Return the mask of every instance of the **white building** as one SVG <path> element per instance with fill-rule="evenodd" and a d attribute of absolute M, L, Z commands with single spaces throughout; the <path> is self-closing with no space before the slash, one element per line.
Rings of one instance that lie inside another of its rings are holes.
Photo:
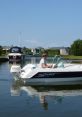
<path fill-rule="evenodd" d="M 60 55 L 69 55 L 68 49 L 63 47 L 64 48 L 60 48 Z"/>
<path fill-rule="evenodd" d="M 31 51 L 33 54 L 34 55 L 35 55 L 38 54 L 36 55 L 40 54 L 40 52 L 44 49 L 40 47 L 36 47 L 38 48 L 32 48 Z"/>

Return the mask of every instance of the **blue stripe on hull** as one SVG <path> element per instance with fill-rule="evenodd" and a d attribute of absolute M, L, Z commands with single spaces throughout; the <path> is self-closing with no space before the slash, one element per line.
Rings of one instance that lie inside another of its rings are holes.
<path fill-rule="evenodd" d="M 82 77 L 82 71 L 77 71 L 73 72 L 40 72 L 33 76 L 32 78 L 67 78 L 78 77 Z"/>

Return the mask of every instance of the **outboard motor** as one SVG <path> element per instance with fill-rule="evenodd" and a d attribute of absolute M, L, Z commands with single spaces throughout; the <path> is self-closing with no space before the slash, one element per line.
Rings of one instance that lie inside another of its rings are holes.
<path fill-rule="evenodd" d="M 21 72 L 21 68 L 20 65 L 18 65 L 14 64 L 14 66 L 13 64 L 10 70 L 11 73 L 20 73 Z"/>

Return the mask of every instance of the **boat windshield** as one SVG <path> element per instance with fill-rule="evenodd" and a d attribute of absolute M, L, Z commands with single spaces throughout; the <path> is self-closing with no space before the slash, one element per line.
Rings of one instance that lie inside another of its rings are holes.
<path fill-rule="evenodd" d="M 21 48 L 17 47 L 12 47 L 10 50 L 11 53 L 21 53 Z"/>
<path fill-rule="evenodd" d="M 57 64 L 55 65 L 59 67 L 64 67 L 64 58 L 60 56 L 56 55 L 55 57 L 54 55 L 53 62 L 53 63 Z"/>

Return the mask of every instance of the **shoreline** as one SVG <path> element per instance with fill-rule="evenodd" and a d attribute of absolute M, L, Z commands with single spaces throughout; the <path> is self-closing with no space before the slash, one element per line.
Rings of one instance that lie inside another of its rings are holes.
<path fill-rule="evenodd" d="M 5 62 L 9 61 L 8 58 L 4 57 L 0 57 L 0 64 L 1 62 Z"/>

